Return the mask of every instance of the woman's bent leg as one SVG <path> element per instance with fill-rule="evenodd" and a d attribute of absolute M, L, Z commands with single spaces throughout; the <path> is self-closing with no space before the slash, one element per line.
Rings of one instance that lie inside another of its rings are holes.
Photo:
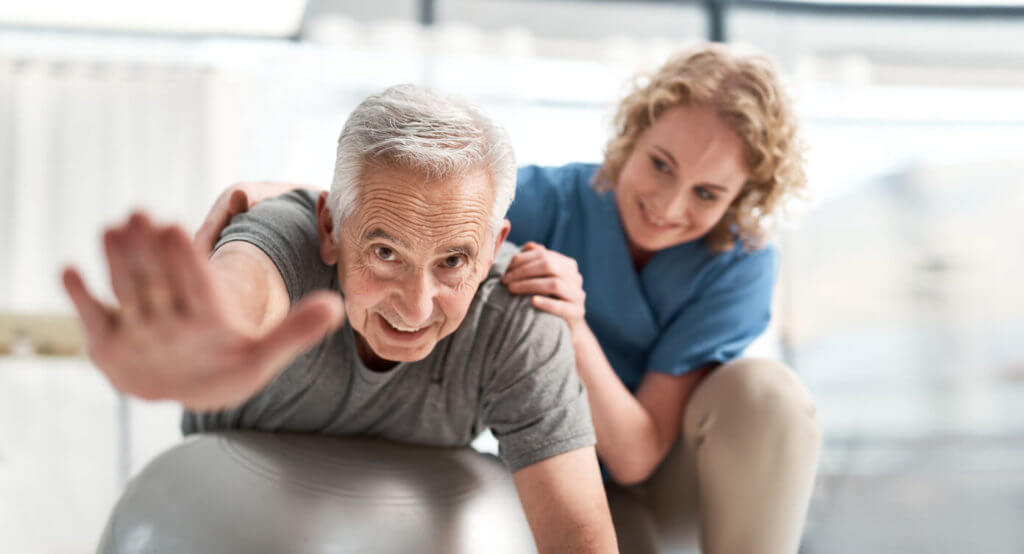
<path fill-rule="evenodd" d="M 665 551 L 660 548 L 658 527 L 648 504 L 645 491 L 639 486 L 624 487 L 609 481 L 605 483 L 611 514 L 617 538 L 619 552 L 623 554 L 660 554 Z"/>
<path fill-rule="evenodd" d="M 812 399 L 795 374 L 784 365 L 770 360 L 740 359 L 717 368 L 697 387 L 686 408 L 683 423 L 683 464 L 695 463 L 702 552 L 706 554 L 794 554 L 798 549 L 816 473 L 820 440 L 815 408 Z M 647 486 L 657 511 L 657 498 L 666 493 L 662 467 Z M 685 461 L 687 451 L 691 454 L 690 462 Z"/>
<path fill-rule="evenodd" d="M 698 487 L 694 450 L 683 440 L 679 440 L 668 454 L 652 477 L 641 486 L 646 493 L 646 500 L 658 530 L 660 552 L 667 554 L 699 554 L 700 517 Z"/>

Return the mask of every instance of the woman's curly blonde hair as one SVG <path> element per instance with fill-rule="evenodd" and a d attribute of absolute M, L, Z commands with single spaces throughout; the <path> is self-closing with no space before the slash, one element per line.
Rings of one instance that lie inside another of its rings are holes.
<path fill-rule="evenodd" d="M 719 44 L 704 43 L 676 54 L 645 82 L 640 81 L 621 103 L 614 121 L 615 136 L 607 143 L 604 162 L 595 177 L 594 184 L 598 190 L 610 190 L 615 184 L 640 135 L 646 130 L 668 109 L 679 105 L 711 107 L 745 143 L 748 179 L 721 219 L 707 234 L 707 242 L 714 251 L 730 251 L 738 237 L 747 251 L 762 247 L 774 229 L 775 219 L 789 198 L 802 196 L 806 183 L 804 168 L 804 146 L 791 100 L 782 86 L 773 63 L 761 55 L 740 55 Z"/>

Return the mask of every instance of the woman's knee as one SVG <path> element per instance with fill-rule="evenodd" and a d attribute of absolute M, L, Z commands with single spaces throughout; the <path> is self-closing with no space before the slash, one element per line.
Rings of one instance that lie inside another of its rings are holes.
<path fill-rule="evenodd" d="M 732 433 L 755 433 L 761 437 L 797 434 L 811 437 L 816 445 L 820 440 L 816 409 L 812 398 L 795 373 L 782 363 L 766 359 L 742 358 L 725 364 L 712 371 L 696 389 L 684 415 L 683 428 L 687 440 L 700 442 L 705 433 L 714 426 L 729 426 Z"/>

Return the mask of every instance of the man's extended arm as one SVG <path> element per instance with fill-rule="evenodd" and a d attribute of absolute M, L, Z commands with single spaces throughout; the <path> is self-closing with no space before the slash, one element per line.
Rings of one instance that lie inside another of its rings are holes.
<path fill-rule="evenodd" d="M 528 521 L 540 553 L 604 553 L 617 552 L 617 544 L 606 496 L 603 488 L 594 447 L 585 447 L 554 456 L 521 469 L 514 474 L 514 480 Z"/>
<path fill-rule="evenodd" d="M 154 226 L 145 214 L 136 214 L 123 226 L 105 231 L 104 245 L 118 307 L 104 307 L 87 291 L 78 271 L 68 268 L 64 273 L 64 284 L 83 323 L 90 357 L 117 390 L 148 399 L 175 399 L 191 410 L 216 410 L 240 404 L 254 394 L 294 358 L 344 321 L 343 303 L 335 292 L 311 293 L 289 311 L 287 294 L 282 280 L 273 263 L 258 248 L 242 243 L 228 243 L 210 261 L 192 245 L 185 233 L 176 226 Z"/>

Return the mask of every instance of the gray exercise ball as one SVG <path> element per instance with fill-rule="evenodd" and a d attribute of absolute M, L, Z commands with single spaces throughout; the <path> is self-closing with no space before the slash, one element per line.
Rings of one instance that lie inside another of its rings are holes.
<path fill-rule="evenodd" d="M 112 513 L 100 541 L 99 553 L 446 553 L 510 553 L 537 552 L 509 471 L 495 457 L 464 448 L 440 448 L 399 444 L 371 438 L 247 432 L 194 435 L 155 458 L 128 485 Z"/>

